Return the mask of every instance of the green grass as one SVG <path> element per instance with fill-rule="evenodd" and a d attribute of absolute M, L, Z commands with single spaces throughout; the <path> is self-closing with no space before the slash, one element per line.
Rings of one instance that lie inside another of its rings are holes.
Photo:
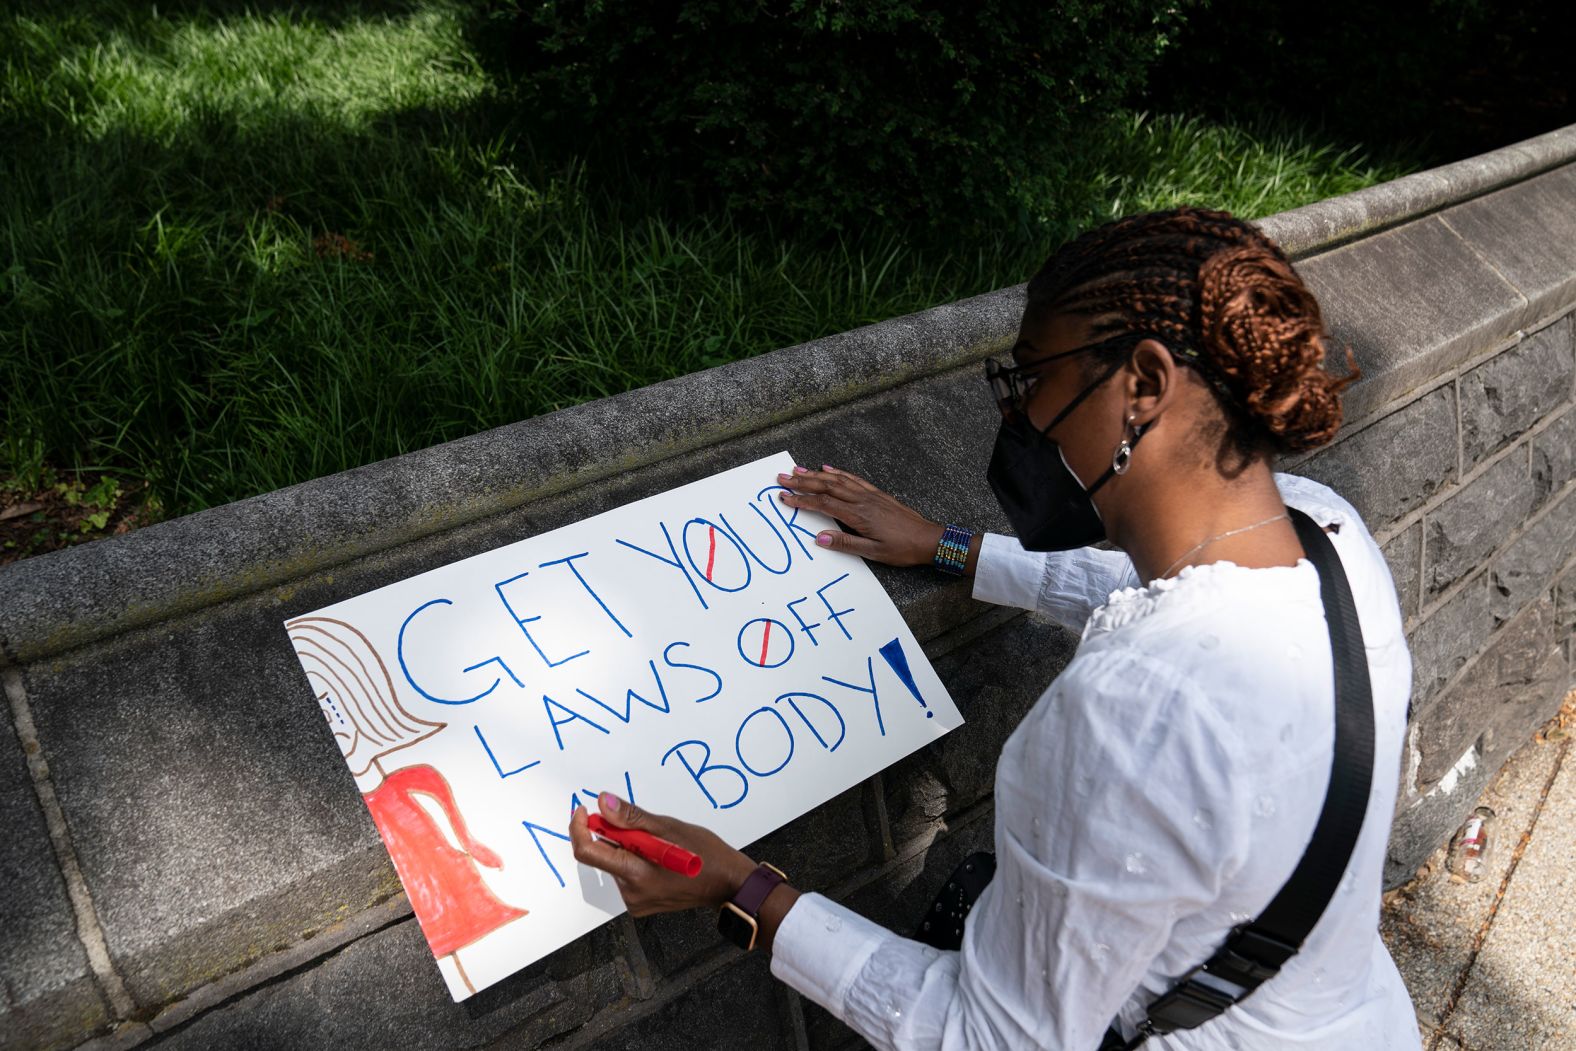
<path fill-rule="evenodd" d="M 0 403 L 0 476 L 41 479 L 47 468 L 120 472 L 176 514 L 222 503 L 670 377 L 1024 280 L 1055 240 L 1105 217 L 1188 202 L 1259 216 L 1404 174 L 1405 166 L 1338 150 L 1291 129 L 1129 115 L 1090 135 L 1079 172 L 1047 206 L 1041 244 L 996 240 L 938 251 L 896 231 L 874 231 L 833 245 L 799 243 L 716 216 L 676 214 L 647 181 L 542 158 L 467 49 L 458 8 L 430 1 L 391 10 L 342 4 L 260 13 L 243 8 L 91 5 L 93 16 L 7 15 L 0 29 Z"/>

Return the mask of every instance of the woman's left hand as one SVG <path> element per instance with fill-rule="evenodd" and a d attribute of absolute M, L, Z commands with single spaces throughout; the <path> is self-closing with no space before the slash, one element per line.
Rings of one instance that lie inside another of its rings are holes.
<path fill-rule="evenodd" d="M 584 806 L 574 810 L 569 829 L 575 860 L 612 875 L 630 913 L 636 917 L 695 908 L 719 908 L 736 894 L 757 864 L 707 829 L 670 817 L 651 814 L 607 792 L 598 798 L 599 813 L 610 826 L 643 830 L 691 851 L 702 859 L 702 871 L 692 878 L 662 868 L 610 842 L 597 839 L 590 830 Z"/>

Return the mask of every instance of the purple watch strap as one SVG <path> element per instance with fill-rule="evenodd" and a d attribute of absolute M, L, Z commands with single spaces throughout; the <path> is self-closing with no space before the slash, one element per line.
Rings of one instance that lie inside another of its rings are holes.
<path fill-rule="evenodd" d="M 756 918 L 763 903 L 774 888 L 784 881 L 784 875 L 768 865 L 761 864 L 749 875 L 739 890 L 732 899 L 732 903 L 752 918 Z"/>

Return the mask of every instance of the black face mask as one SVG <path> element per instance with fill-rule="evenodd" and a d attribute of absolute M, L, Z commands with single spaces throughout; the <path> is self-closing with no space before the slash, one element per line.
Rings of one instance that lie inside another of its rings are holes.
<path fill-rule="evenodd" d="M 1070 402 L 1042 431 L 1035 428 L 1022 411 L 1002 422 L 986 477 L 1025 550 L 1060 551 L 1089 545 L 1105 538 L 1105 528 L 1091 497 L 1115 472 L 1114 465 L 1086 490 L 1066 463 L 1059 447 L 1045 435 L 1122 366 L 1120 360 Z M 1135 448 L 1144 430 L 1138 427 L 1129 446 Z"/>

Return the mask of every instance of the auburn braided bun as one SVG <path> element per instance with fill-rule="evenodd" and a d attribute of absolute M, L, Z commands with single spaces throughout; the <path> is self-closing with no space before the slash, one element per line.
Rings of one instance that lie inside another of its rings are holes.
<path fill-rule="evenodd" d="M 1092 319 L 1092 340 L 1111 344 L 1086 363 L 1091 375 L 1132 348 L 1121 335 L 1152 335 L 1166 344 L 1179 363 L 1194 368 L 1208 381 L 1231 425 L 1232 438 L 1244 454 L 1299 452 L 1332 440 L 1342 422 L 1340 392 L 1361 375 L 1348 347 L 1345 352 L 1348 374 L 1337 378 L 1324 370 L 1326 340 L 1320 307 L 1281 250 L 1259 230 L 1227 213 L 1186 207 L 1128 217 L 1088 231 L 1056 252 L 1028 284 L 1028 310 L 1043 316 L 1067 312 Z"/>
<path fill-rule="evenodd" d="M 1300 451 L 1324 444 L 1334 437 L 1343 419 L 1339 393 L 1359 375 L 1349 347 L 1346 351 L 1350 373 L 1340 379 L 1324 371 L 1325 345 L 1322 315 L 1317 301 L 1282 255 L 1258 245 L 1247 244 L 1215 252 L 1199 268 L 1199 322 L 1204 350 L 1243 409 L 1288 451 Z"/>

